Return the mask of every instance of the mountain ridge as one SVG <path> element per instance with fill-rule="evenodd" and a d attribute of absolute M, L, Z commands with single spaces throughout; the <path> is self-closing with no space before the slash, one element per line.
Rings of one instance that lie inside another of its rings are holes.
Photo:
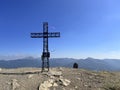
<path fill-rule="evenodd" d="M 99 71 L 103 70 L 102 71 L 106 70 L 107 71 L 120 71 L 120 59 L 96 59 L 88 57 L 89 58 L 84 59 L 80 59 L 68 58 L 51 58 L 50 61 L 50 66 L 53 67 L 65 67 L 72 68 L 72 67 L 75 62 L 78 63 L 79 67 L 80 68 L 92 70 Z M 41 67 L 41 62 L 40 58 L 27 57 L 27 58 L 20 59 L 10 60 L 0 60 L 0 68 L 13 68 L 28 67 Z"/>

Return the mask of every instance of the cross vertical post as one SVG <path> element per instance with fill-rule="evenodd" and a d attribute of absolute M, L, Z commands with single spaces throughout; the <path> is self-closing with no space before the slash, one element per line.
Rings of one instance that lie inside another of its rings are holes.
<path fill-rule="evenodd" d="M 50 54 L 48 44 L 48 38 L 60 37 L 60 32 L 48 32 L 48 22 L 44 22 L 43 25 L 43 33 L 31 33 L 31 38 L 43 38 L 43 51 L 41 56 L 42 64 L 42 72 L 47 71 L 49 71 L 49 62 Z"/>
<path fill-rule="evenodd" d="M 48 23 L 44 22 L 46 23 L 43 23 L 43 52 L 41 57 L 42 61 L 42 71 L 46 71 L 44 69 L 47 68 L 48 70 L 47 71 L 49 71 L 49 62 L 50 54 L 48 48 Z"/>

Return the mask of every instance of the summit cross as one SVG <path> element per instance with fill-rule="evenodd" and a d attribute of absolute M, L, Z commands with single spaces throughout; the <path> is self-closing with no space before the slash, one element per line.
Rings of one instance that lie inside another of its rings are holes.
<path fill-rule="evenodd" d="M 31 38 L 43 38 L 43 51 L 41 56 L 42 62 L 42 72 L 47 71 L 49 71 L 49 66 L 50 68 L 49 62 L 50 54 L 48 44 L 48 38 L 56 38 L 60 37 L 60 32 L 48 32 L 48 22 L 43 22 L 43 33 L 31 33 Z"/>

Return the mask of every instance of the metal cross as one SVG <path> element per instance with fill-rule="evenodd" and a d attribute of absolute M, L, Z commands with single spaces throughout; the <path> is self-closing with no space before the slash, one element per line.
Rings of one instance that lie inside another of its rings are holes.
<path fill-rule="evenodd" d="M 48 38 L 53 38 L 57 37 L 55 38 L 60 37 L 60 32 L 48 32 L 48 22 L 43 22 L 43 33 L 31 33 L 31 38 L 43 38 L 43 50 L 41 58 L 42 60 L 42 72 L 47 71 L 49 71 L 49 63 L 50 53 L 48 47 Z"/>

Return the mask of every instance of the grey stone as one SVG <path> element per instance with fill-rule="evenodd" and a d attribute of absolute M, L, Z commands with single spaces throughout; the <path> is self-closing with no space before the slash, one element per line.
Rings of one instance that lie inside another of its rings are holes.
<path fill-rule="evenodd" d="M 20 87 L 20 86 L 15 78 L 14 80 L 13 78 L 12 82 L 11 86 L 12 84 L 12 90 L 16 90 L 16 88 Z"/>
<path fill-rule="evenodd" d="M 71 82 L 70 80 L 64 79 L 60 79 L 59 82 L 60 80 L 60 84 L 64 86 L 68 86 Z"/>
<path fill-rule="evenodd" d="M 52 79 L 47 80 L 49 81 L 45 81 L 41 84 L 40 85 L 39 90 L 49 90 L 49 88 L 53 86 L 57 86 L 57 84 L 53 82 L 55 81 Z"/>
<path fill-rule="evenodd" d="M 32 73 L 31 75 L 28 75 L 28 79 L 32 78 L 33 77 Z"/>

